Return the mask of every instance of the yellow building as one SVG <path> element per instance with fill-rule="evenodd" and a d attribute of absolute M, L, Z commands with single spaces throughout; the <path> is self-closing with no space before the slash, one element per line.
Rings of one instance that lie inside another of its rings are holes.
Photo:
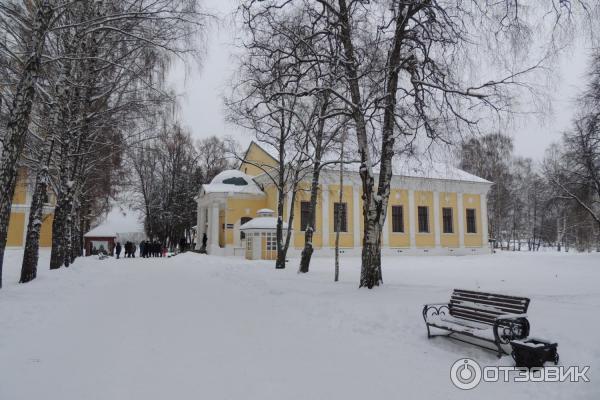
<path fill-rule="evenodd" d="M 493 183 L 445 164 L 409 161 L 395 163 L 391 186 L 391 190 L 382 240 L 382 254 L 479 254 L 489 252 L 488 239 L 486 196 Z M 203 185 L 197 198 L 199 239 L 207 234 L 207 250 L 209 254 L 238 256 L 253 259 L 272 259 L 276 219 L 268 215 L 277 209 L 277 192 L 266 171 L 277 163 L 276 159 L 254 142 L 249 146 L 239 170 L 228 170 L 216 176 L 210 184 Z M 316 227 L 313 240 L 316 255 L 332 255 L 337 228 L 337 216 L 341 213 L 340 244 L 346 254 L 360 254 L 362 244 L 363 228 L 361 179 L 357 171 L 347 171 L 344 178 L 343 199 L 340 204 L 339 171 L 332 169 L 322 171 L 316 213 Z M 298 254 L 304 246 L 304 230 L 308 220 L 309 190 L 302 190 L 296 196 L 290 255 Z M 253 229 L 244 229 L 243 225 L 255 218 L 270 218 L 270 226 L 265 219 L 259 223 L 249 224 Z M 290 212 L 290 202 L 286 201 L 284 222 Z M 310 188 L 310 177 L 300 185 L 304 189 Z M 197 240 L 198 249 L 203 240 Z"/>
<path fill-rule="evenodd" d="M 19 168 L 16 187 L 13 199 L 9 223 L 7 239 L 7 248 L 22 248 L 25 243 L 26 234 L 29 217 L 29 211 L 35 178 L 27 168 Z M 55 200 L 55 196 L 53 192 L 49 190 L 48 203 L 44 208 L 43 217 L 40 235 L 40 247 L 50 247 L 51 245 L 53 215 Z"/>

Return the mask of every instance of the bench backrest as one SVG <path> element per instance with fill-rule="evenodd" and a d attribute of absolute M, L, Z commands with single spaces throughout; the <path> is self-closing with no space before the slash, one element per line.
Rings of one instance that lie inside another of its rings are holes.
<path fill-rule="evenodd" d="M 449 311 L 451 315 L 457 318 L 493 325 L 496 317 L 505 314 L 526 314 L 530 301 L 531 300 L 527 298 L 465 290 L 454 289 L 449 305 Z"/>

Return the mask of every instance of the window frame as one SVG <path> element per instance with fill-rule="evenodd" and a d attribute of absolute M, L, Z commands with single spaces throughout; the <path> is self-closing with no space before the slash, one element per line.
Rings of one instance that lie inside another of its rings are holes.
<path fill-rule="evenodd" d="M 429 234 L 431 233 L 429 217 L 429 206 L 417 206 L 417 223 L 418 233 L 421 234 Z M 421 216 L 421 210 L 425 210 L 425 212 L 424 217 L 425 215 L 426 230 L 422 230 Z"/>
<path fill-rule="evenodd" d="M 403 205 L 392 205 L 391 208 L 392 208 L 391 212 L 392 226 L 392 233 L 400 234 L 401 233 L 405 233 L 404 220 L 404 214 Z M 399 220 L 396 220 L 396 217 L 398 217 L 394 212 L 395 210 L 399 210 L 399 216 Z M 396 224 L 400 224 L 399 226 L 399 230 L 395 229 L 397 228 Z"/>
<path fill-rule="evenodd" d="M 466 221 L 466 233 L 469 234 L 477 234 L 477 216 L 476 209 L 474 208 L 467 208 L 465 213 Z M 470 223 L 469 212 L 472 212 L 472 230 L 470 229 L 471 227 Z"/>
<path fill-rule="evenodd" d="M 308 222 L 307 224 L 303 224 L 304 213 L 303 212 L 303 204 L 307 204 L 309 208 L 307 212 L 308 214 L 306 218 L 310 219 L 309 215 L 310 215 L 310 201 L 300 201 L 300 229 L 301 233 L 306 231 L 306 226 L 308 226 Z M 313 232 L 315 230 L 314 226 L 313 228 Z M 309 222 L 310 224 L 310 221 L 306 221 Z"/>
<path fill-rule="evenodd" d="M 338 219 L 336 214 L 340 212 L 338 207 L 342 207 L 342 212 L 343 212 L 342 216 L 341 227 L 340 233 L 348 233 L 348 212 L 347 202 L 334 202 L 333 223 L 333 232 L 336 233 L 338 232 L 337 228 Z"/>
<path fill-rule="evenodd" d="M 442 207 L 442 233 L 445 234 L 454 234 L 454 227 L 453 223 L 454 223 L 453 219 L 454 215 L 452 207 Z M 449 230 L 445 229 L 448 227 L 446 224 L 446 218 L 449 217 L 449 226 Z M 445 215 L 445 211 L 449 211 L 449 216 Z"/>

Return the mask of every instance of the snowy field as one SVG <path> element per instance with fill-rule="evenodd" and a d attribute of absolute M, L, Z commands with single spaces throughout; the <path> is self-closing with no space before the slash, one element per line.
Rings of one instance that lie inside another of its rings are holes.
<path fill-rule="evenodd" d="M 0 400 L 235 399 L 280 400 L 299 399 L 600 399 L 600 254 L 513 253 L 464 257 L 401 257 L 384 259 L 384 287 L 371 290 L 358 289 L 359 259 L 342 258 L 341 283 L 333 283 L 333 260 L 315 258 L 310 274 L 300 277 L 296 272 L 298 260 L 292 259 L 287 270 L 274 270 L 273 263 L 204 256 L 190 253 L 167 259 L 79 259 L 73 267 L 56 271 L 40 270 L 38 279 L 28 285 L 17 285 L 20 251 L 8 251 L 5 266 L 5 286 L 0 292 Z M 423 303 L 446 301 L 453 287 L 528 296 L 532 299 L 529 314 L 533 335 L 558 341 L 562 365 L 590 365 L 589 383 L 482 383 L 472 391 L 462 391 L 451 385 L 449 369 L 455 360 L 468 356 L 483 365 L 514 365 L 510 356 L 497 359 L 494 353 L 440 337 L 428 340 L 421 313 Z M 43 263 L 47 266 L 48 254 L 43 253 Z"/>

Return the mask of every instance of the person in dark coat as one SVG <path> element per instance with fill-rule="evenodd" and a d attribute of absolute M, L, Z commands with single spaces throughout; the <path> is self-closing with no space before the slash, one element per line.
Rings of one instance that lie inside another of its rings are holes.
<path fill-rule="evenodd" d="M 207 240 L 207 236 L 206 233 L 203 233 L 202 242 L 201 252 L 206 253 Z"/>
<path fill-rule="evenodd" d="M 139 245 L 139 257 L 142 258 L 144 257 L 144 245 L 145 245 L 144 241 L 141 241 Z"/>
<path fill-rule="evenodd" d="M 118 241 L 115 249 L 116 253 L 116 258 L 119 259 L 122 248 L 120 242 L 119 243 Z"/>
<path fill-rule="evenodd" d="M 180 252 L 184 252 L 186 250 L 187 244 L 186 239 L 182 237 L 179 242 Z"/>

